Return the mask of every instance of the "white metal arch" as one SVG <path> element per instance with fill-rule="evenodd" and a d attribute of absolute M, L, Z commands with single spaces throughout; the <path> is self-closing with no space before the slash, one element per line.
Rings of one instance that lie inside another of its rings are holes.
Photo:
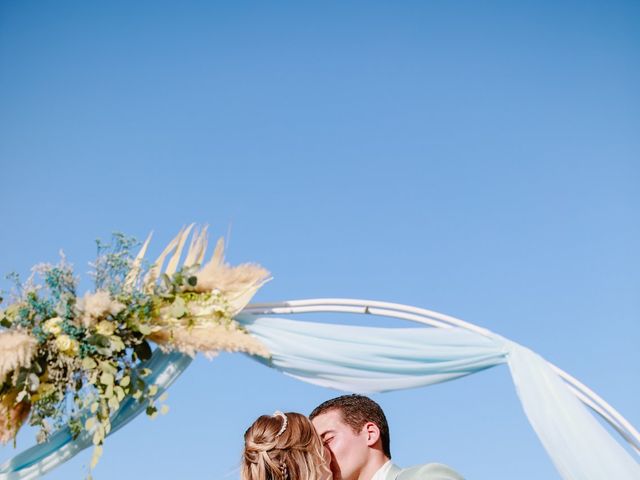
<path fill-rule="evenodd" d="M 425 324 L 437 328 L 448 328 L 457 327 L 487 336 L 494 335 L 491 331 L 454 317 L 426 309 L 394 303 L 371 300 L 336 298 L 317 298 L 313 299 L 290 300 L 272 303 L 257 303 L 248 305 L 242 312 L 246 313 L 264 315 L 281 315 L 303 313 L 339 313 L 366 314 L 412 321 Z M 640 434 L 628 420 L 597 394 L 575 378 L 551 363 L 550 364 L 554 371 L 562 378 L 577 397 L 599 415 L 610 425 L 629 443 L 636 453 L 640 456 Z"/>

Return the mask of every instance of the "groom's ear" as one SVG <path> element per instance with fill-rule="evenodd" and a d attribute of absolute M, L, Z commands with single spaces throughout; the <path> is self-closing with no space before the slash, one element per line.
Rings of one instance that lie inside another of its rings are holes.
<path fill-rule="evenodd" d="M 363 428 L 365 430 L 367 437 L 367 445 L 372 446 L 376 444 L 380 439 L 380 429 L 375 423 L 371 422 L 367 422 Z"/>

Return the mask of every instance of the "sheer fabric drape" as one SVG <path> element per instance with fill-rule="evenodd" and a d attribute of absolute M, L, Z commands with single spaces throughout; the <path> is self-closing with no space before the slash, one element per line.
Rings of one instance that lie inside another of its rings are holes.
<path fill-rule="evenodd" d="M 599 423 L 587 408 L 574 395 L 544 359 L 526 348 L 497 335 L 483 335 L 456 328 L 441 329 L 425 328 L 380 328 L 327 324 L 242 314 L 236 318 L 253 335 L 264 343 L 273 355 L 270 360 L 253 357 L 267 366 L 304 381 L 326 387 L 355 392 L 379 392 L 423 386 L 459 378 L 507 362 L 526 415 L 563 479 L 568 480 L 640 480 L 640 465 Z M 92 444 L 88 435 L 82 435 L 73 441 L 67 429 L 53 434 L 48 442 L 32 447 L 0 466 L 0 480 L 35 479 Z M 166 354 L 156 350 L 147 367 L 153 371 L 150 381 L 159 385 L 159 395 L 189 366 L 190 358 L 176 353 Z M 145 406 L 130 399 L 122 405 L 112 421 L 112 434 L 144 410 Z"/>

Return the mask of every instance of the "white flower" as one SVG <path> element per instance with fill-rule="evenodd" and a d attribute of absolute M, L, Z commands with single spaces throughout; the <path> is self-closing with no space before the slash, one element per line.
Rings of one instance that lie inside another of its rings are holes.
<path fill-rule="evenodd" d="M 102 320 L 97 324 L 96 329 L 97 333 L 101 335 L 107 336 L 111 336 L 114 333 L 115 329 L 115 324 L 111 322 L 106 320 Z"/>
<path fill-rule="evenodd" d="M 71 338 L 67 335 L 64 334 L 57 337 L 55 341 L 56 348 L 62 353 L 72 356 L 78 354 L 79 345 L 76 340 Z"/>
<path fill-rule="evenodd" d="M 115 316 L 125 308 L 125 305 L 112 299 L 107 291 L 102 290 L 94 293 L 86 293 L 83 298 L 79 299 L 76 305 L 79 310 L 83 313 L 82 318 L 82 322 L 85 327 L 88 328 L 96 323 L 98 319 L 108 314 Z"/>
<path fill-rule="evenodd" d="M 55 317 L 45 321 L 42 328 L 44 332 L 50 334 L 54 335 L 58 335 L 63 332 L 61 326 L 62 320 L 60 317 Z"/>

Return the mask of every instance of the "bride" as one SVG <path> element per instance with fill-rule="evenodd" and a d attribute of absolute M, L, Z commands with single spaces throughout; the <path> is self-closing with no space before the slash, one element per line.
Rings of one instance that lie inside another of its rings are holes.
<path fill-rule="evenodd" d="M 330 454 L 324 446 L 310 421 L 304 415 L 293 412 L 283 413 L 277 410 L 272 416 L 264 415 L 259 417 L 246 431 L 244 437 L 244 446 L 241 470 L 241 480 L 332 480 L 332 475 L 329 467 L 330 461 Z"/>

